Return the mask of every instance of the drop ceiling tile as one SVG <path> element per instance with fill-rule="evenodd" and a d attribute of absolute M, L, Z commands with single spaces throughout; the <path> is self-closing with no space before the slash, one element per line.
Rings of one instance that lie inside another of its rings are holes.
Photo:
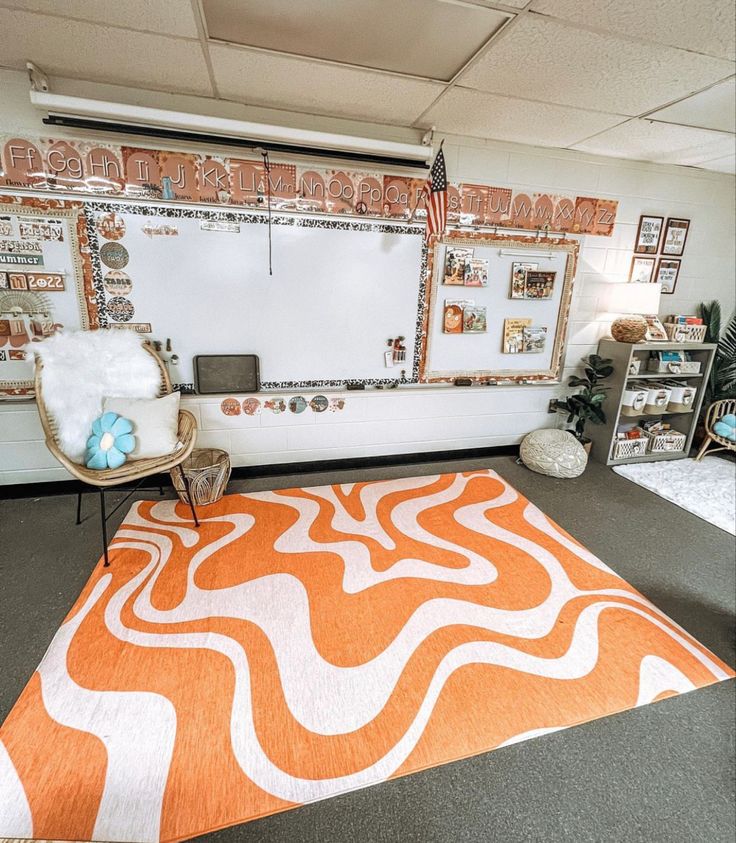
<path fill-rule="evenodd" d="M 554 105 L 499 96 L 459 87 L 455 87 L 447 92 L 421 119 L 424 126 L 436 126 L 438 130 L 457 135 L 464 135 L 550 147 L 565 147 L 581 138 L 601 131 L 621 121 L 620 116 L 580 110 Z"/>
<path fill-rule="evenodd" d="M 736 57 L 733 33 L 736 26 L 733 0 L 709 0 L 705 3 L 687 3 L 682 0 L 584 0 L 535 0 L 531 9 L 551 16 L 625 35 L 632 35 L 655 42 L 732 60 Z"/>
<path fill-rule="evenodd" d="M 198 34 L 192 6 L 191 0 L 126 0 L 66 0 L 62 3 L 57 0 L 0 0 L 0 6 L 4 6 L 104 24 L 177 36 L 198 38 Z"/>
<path fill-rule="evenodd" d="M 711 161 L 705 162 L 698 165 L 700 168 L 733 175 L 736 174 L 736 155 L 731 155 Z"/>
<path fill-rule="evenodd" d="M 309 113 L 314 113 L 408 126 L 426 109 L 443 89 L 443 85 L 428 81 L 403 78 L 389 74 L 278 55 L 256 50 L 212 44 L 210 53 L 220 96 L 249 104 Z"/>
<path fill-rule="evenodd" d="M 463 86 L 491 92 L 612 113 L 635 116 L 672 101 L 729 76 L 734 72 L 730 62 L 661 45 L 644 45 L 611 35 L 591 33 L 540 15 L 528 15 L 510 25 L 479 60 L 460 76 L 459 81 Z"/>
<path fill-rule="evenodd" d="M 262 0 L 202 0 L 208 36 L 221 41 L 372 68 L 429 78 L 449 80 L 511 15 L 484 6 L 428 0 L 342 0 L 338 3 L 327 4 L 322 0 Z"/>
<path fill-rule="evenodd" d="M 649 121 L 645 119 L 634 119 L 574 145 L 573 148 L 590 153 L 662 163 L 685 165 L 695 165 L 732 154 L 734 149 L 734 138 L 731 134 Z"/>
<path fill-rule="evenodd" d="M 200 45 L 196 42 L 30 13 L 0 8 L 0 53 L 4 66 L 24 70 L 26 59 L 32 60 L 49 74 L 88 79 L 115 84 L 130 85 L 184 93 L 212 94 L 207 71 Z"/>
<path fill-rule="evenodd" d="M 670 106 L 647 115 L 654 120 L 736 133 L 736 79 L 732 78 Z"/>

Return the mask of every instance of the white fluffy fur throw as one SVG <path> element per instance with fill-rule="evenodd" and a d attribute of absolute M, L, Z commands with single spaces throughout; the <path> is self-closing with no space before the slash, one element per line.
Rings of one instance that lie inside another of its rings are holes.
<path fill-rule="evenodd" d="M 111 397 L 155 398 L 160 390 L 160 372 L 155 360 L 143 349 L 141 339 L 131 330 L 97 330 L 58 333 L 40 343 L 33 343 L 33 349 L 43 362 L 42 385 L 44 400 L 49 413 L 57 423 L 59 447 L 74 462 L 84 463 L 87 439 L 91 434 L 91 423 L 102 413 L 103 398 Z"/>

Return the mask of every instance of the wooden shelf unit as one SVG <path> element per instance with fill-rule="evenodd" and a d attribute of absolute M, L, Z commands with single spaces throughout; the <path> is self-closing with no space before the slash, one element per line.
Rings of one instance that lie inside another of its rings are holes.
<path fill-rule="evenodd" d="M 650 462 L 668 459 L 682 459 L 689 455 L 704 395 L 703 388 L 708 378 L 717 345 L 705 343 L 654 342 L 631 344 L 618 342 L 612 339 L 604 339 L 599 342 L 598 355 L 613 360 L 614 374 L 604 383 L 611 387 L 602 406 L 607 418 L 605 425 L 587 425 L 586 432 L 593 442 L 591 456 L 598 461 L 608 465 L 621 465 L 639 462 Z M 666 412 L 656 415 L 642 414 L 635 416 L 621 414 L 623 395 L 624 390 L 629 382 L 645 380 L 668 380 L 677 379 L 698 389 L 692 410 L 685 412 Z M 666 418 L 674 429 L 687 436 L 683 451 L 652 453 L 626 458 L 614 459 L 612 455 L 616 432 L 621 425 L 634 423 L 640 419 Z M 678 350 L 691 352 L 694 359 L 702 363 L 698 374 L 653 373 L 645 370 L 651 351 Z M 632 361 L 637 358 L 641 359 L 641 374 L 628 375 Z"/>

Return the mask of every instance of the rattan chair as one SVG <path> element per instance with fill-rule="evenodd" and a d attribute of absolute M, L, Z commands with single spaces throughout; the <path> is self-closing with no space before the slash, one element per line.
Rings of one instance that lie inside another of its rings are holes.
<path fill-rule="evenodd" d="M 722 450 L 736 451 L 736 444 L 714 432 L 713 428 L 716 423 L 726 415 L 736 413 L 736 399 L 725 399 L 714 402 L 709 407 L 705 417 L 705 425 L 706 435 L 696 457 L 696 461 L 701 460 L 706 454 Z"/>
<path fill-rule="evenodd" d="M 78 480 L 98 488 L 100 495 L 100 508 L 105 566 L 109 565 L 107 530 L 107 520 L 116 510 L 141 484 L 144 479 L 159 473 L 178 469 L 185 488 L 189 491 L 189 481 L 180 464 L 191 454 L 196 438 L 196 422 L 194 416 L 186 410 L 179 410 L 178 431 L 178 447 L 170 454 L 159 457 L 134 460 L 125 463 L 118 469 L 92 470 L 69 459 L 59 446 L 57 438 L 57 423 L 47 408 L 43 396 L 43 362 L 36 356 L 35 371 L 35 396 L 47 447 L 56 459 Z M 105 497 L 104 493 L 106 488 L 132 483 L 137 483 L 127 497 L 117 505 L 111 513 L 106 514 Z M 160 371 L 160 396 L 170 394 L 172 390 L 170 379 L 162 360 L 149 346 L 143 345 L 144 349 L 155 359 Z M 187 494 L 195 526 L 200 527 L 192 496 Z M 77 524 L 81 523 L 81 490 L 77 502 Z"/>

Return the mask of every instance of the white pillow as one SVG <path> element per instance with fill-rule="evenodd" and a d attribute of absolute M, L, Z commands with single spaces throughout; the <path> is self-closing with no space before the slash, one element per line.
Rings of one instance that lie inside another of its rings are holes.
<path fill-rule="evenodd" d="M 161 373 L 155 358 L 143 348 L 140 336 L 129 330 L 113 330 L 101 329 L 89 331 L 62 331 L 38 343 L 32 343 L 33 351 L 43 362 L 42 382 L 44 402 L 48 413 L 57 424 L 57 440 L 62 451 L 75 462 L 84 464 L 87 443 L 93 421 L 101 415 L 104 397 L 109 396 L 136 398 L 154 398 L 160 393 Z"/>
<path fill-rule="evenodd" d="M 177 436 L 180 395 L 177 391 L 160 398 L 148 399 L 138 399 L 109 397 L 104 400 L 104 412 L 112 411 L 133 423 L 133 434 L 136 438 L 136 446 L 129 455 L 128 459 L 139 459 L 163 456 L 173 453 L 179 440 Z"/>

